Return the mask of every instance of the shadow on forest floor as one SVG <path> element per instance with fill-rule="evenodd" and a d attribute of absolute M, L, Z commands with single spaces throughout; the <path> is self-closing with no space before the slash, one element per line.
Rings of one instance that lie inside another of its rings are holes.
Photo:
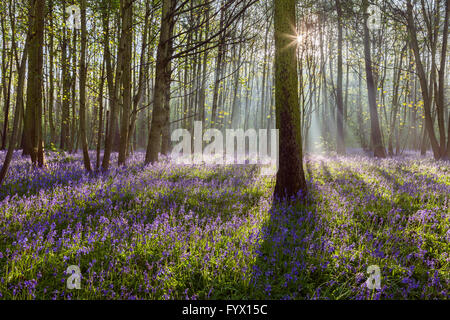
<path fill-rule="evenodd" d="M 273 204 L 270 210 L 270 217 L 262 229 L 262 238 L 249 287 L 251 299 L 343 299 L 347 298 L 370 299 L 373 293 L 363 284 L 367 278 L 366 270 L 369 265 L 379 265 L 384 278 L 382 291 L 376 293 L 376 298 L 405 298 L 406 296 L 420 298 L 420 290 L 428 285 L 431 277 L 428 264 L 432 263 L 440 268 L 438 272 L 444 272 L 439 254 L 444 252 L 446 245 L 427 242 L 426 246 L 432 246 L 432 251 L 419 260 L 410 257 L 424 255 L 417 232 L 413 230 L 409 218 L 417 212 L 422 204 L 404 200 L 403 196 L 395 197 L 401 191 L 398 177 L 381 168 L 375 168 L 374 172 L 380 176 L 379 180 L 366 180 L 364 175 L 341 162 L 332 168 L 326 163 L 322 161 L 312 166 L 306 163 L 309 191 L 305 205 L 300 202 Z M 407 270 L 409 272 L 408 281 L 403 275 Z"/>

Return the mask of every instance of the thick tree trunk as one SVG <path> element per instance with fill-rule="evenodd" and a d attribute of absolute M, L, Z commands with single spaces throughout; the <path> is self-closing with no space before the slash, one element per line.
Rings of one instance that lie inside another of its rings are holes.
<path fill-rule="evenodd" d="M 172 36 L 174 24 L 174 18 L 173 13 L 175 9 L 175 0 L 163 0 L 160 37 L 158 48 L 156 66 L 156 72 L 154 92 L 154 100 L 151 126 L 149 134 L 148 142 L 145 161 L 146 164 L 158 162 L 158 156 L 161 149 L 162 134 L 163 128 L 167 121 L 167 113 L 165 101 L 165 91 L 171 88 L 166 88 L 168 67 L 171 59 L 170 54 L 170 40 Z"/>
<path fill-rule="evenodd" d="M 304 194 L 307 189 L 303 168 L 302 157 L 302 151 L 298 91 L 297 56 L 296 52 L 297 48 L 297 40 L 294 31 L 296 28 L 296 0 L 274 0 L 275 12 L 275 97 L 277 127 L 279 130 L 279 169 L 277 175 L 276 185 L 274 194 L 277 198 L 296 196 L 300 191 Z"/>
<path fill-rule="evenodd" d="M 43 155 L 38 155 L 43 151 L 41 146 L 42 144 L 42 92 L 43 72 L 43 52 L 44 30 L 45 8 L 45 0 L 30 0 L 30 18 L 29 25 L 31 36 L 28 51 L 28 69 L 27 92 L 27 96 L 25 120 L 25 144 L 30 153 L 33 165 L 44 166 L 44 162 Z"/>
<path fill-rule="evenodd" d="M 367 25 L 368 19 L 367 9 L 368 7 L 368 0 L 363 0 L 364 16 L 364 22 L 363 26 L 364 30 L 364 46 L 365 62 L 367 82 L 368 93 L 369 107 L 371 122 L 371 137 L 372 147 L 374 152 L 374 156 L 380 158 L 386 158 L 386 151 L 383 145 L 379 123 L 378 111 L 377 109 L 376 94 L 375 85 L 372 68 L 371 47 L 370 36 L 370 32 Z"/>

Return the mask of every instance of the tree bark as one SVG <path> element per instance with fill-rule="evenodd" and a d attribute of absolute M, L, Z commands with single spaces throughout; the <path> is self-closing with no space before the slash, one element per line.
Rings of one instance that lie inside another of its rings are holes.
<path fill-rule="evenodd" d="M 171 88 L 166 88 L 168 66 L 171 60 L 170 53 L 170 44 L 172 36 L 174 24 L 174 18 L 173 14 L 175 9 L 176 0 L 163 0 L 160 37 L 158 48 L 156 66 L 156 72 L 154 92 L 154 100 L 151 127 L 150 129 L 146 154 L 145 163 L 155 163 L 158 159 L 159 152 L 161 151 L 162 131 L 167 119 L 165 100 L 165 90 L 169 89 Z"/>
<path fill-rule="evenodd" d="M 70 137 L 69 127 L 70 119 L 69 98 L 70 100 L 70 77 L 68 71 L 68 67 L 69 62 L 67 56 L 67 37 L 65 24 L 64 23 L 62 33 L 63 33 L 62 37 L 61 51 L 62 79 L 63 84 L 62 85 L 62 112 L 61 127 L 60 148 L 67 151 Z M 63 0 L 63 20 L 65 21 L 67 17 L 66 12 L 66 2 L 67 1 Z"/>
<path fill-rule="evenodd" d="M 44 160 L 42 155 L 38 155 L 42 152 L 42 95 L 43 69 L 43 51 L 44 31 L 45 9 L 45 0 L 30 0 L 30 17 L 29 26 L 31 34 L 28 52 L 28 68 L 27 95 L 25 119 L 25 144 L 30 153 L 32 164 L 40 167 L 44 167 Z"/>
<path fill-rule="evenodd" d="M 277 127 L 279 130 L 279 169 L 277 175 L 274 195 L 279 198 L 296 196 L 299 192 L 306 193 L 307 187 L 303 169 L 299 105 L 298 94 L 297 55 L 297 37 L 293 30 L 296 30 L 296 0 L 274 0 L 275 12 L 275 97 Z"/>
<path fill-rule="evenodd" d="M 124 39 L 121 35 L 117 54 L 116 73 L 114 77 L 114 73 L 111 60 L 111 55 L 109 43 L 109 37 L 105 35 L 105 48 L 106 64 L 108 84 L 110 109 L 108 123 L 108 129 L 105 141 L 105 148 L 102 163 L 102 169 L 106 171 L 109 169 L 111 154 L 113 149 L 113 145 L 116 139 L 115 138 L 117 122 L 117 106 L 120 99 L 119 95 L 122 82 L 122 64 L 123 60 L 122 57 L 124 49 L 124 45 L 123 43 Z M 103 24 L 104 32 L 109 35 L 109 32 L 104 29 L 109 29 L 109 21 L 108 12 L 105 10 L 103 18 Z"/>
<path fill-rule="evenodd" d="M 121 0 L 122 16 L 122 23 L 123 53 L 122 57 L 123 61 L 122 65 L 123 67 L 123 92 L 122 113 L 120 135 L 120 139 L 118 163 L 118 166 L 125 165 L 126 161 L 128 141 L 130 113 L 132 102 L 132 91 L 131 93 L 132 85 L 131 72 L 132 50 L 133 34 L 132 30 L 133 4 L 133 0 Z"/>
<path fill-rule="evenodd" d="M 131 138 L 136 132 L 136 123 L 137 119 L 138 111 L 142 103 L 147 84 L 147 79 L 149 71 L 149 63 L 147 63 L 147 51 L 148 45 L 147 41 L 149 32 L 149 21 L 153 19 L 153 12 L 150 8 L 150 1 L 148 0 L 146 2 L 146 9 L 144 25 L 144 29 L 142 37 L 142 45 L 140 61 L 140 66 L 138 79 L 138 85 L 137 92 L 133 100 L 133 108 L 129 132 L 129 146 L 127 151 L 130 151 L 131 142 Z M 149 17 L 152 13 L 152 18 Z"/>
<path fill-rule="evenodd" d="M 383 145 L 379 123 L 378 110 L 377 111 L 376 93 L 372 67 L 371 48 L 370 32 L 367 25 L 368 19 L 367 9 L 368 7 L 368 0 L 363 0 L 364 17 L 364 21 L 363 25 L 364 33 L 364 49 L 367 83 L 369 106 L 370 115 L 371 121 L 371 137 L 372 147 L 374 152 L 374 156 L 380 158 L 386 158 L 386 151 Z"/>
<path fill-rule="evenodd" d="M 51 31 L 48 33 L 49 39 L 49 86 L 50 86 L 48 94 L 48 104 L 50 135 L 50 143 L 56 143 L 56 131 L 55 127 L 53 111 L 54 105 L 54 94 L 55 90 L 54 81 L 54 35 L 53 30 L 54 26 L 53 19 L 53 14 L 54 4 L 53 0 L 49 0 L 49 22 Z"/>
<path fill-rule="evenodd" d="M 101 147 L 103 132 L 103 123 L 104 121 L 103 116 L 104 110 L 103 97 L 105 78 L 104 66 L 105 64 L 104 58 L 103 57 L 102 66 L 101 77 L 100 81 L 99 90 L 98 105 L 99 103 L 98 116 L 98 127 L 97 140 L 96 161 L 96 169 L 97 171 L 100 167 L 101 161 L 100 159 Z"/>
<path fill-rule="evenodd" d="M 86 118 L 85 120 L 86 112 L 86 79 L 87 75 L 86 56 L 87 35 L 86 24 L 86 0 L 81 0 L 81 42 L 80 65 L 80 136 L 83 154 L 83 160 L 86 171 L 90 172 L 92 171 L 91 166 L 88 149 L 87 139 L 86 134 Z"/>
<path fill-rule="evenodd" d="M 211 127 L 217 127 L 217 113 L 219 94 L 219 88 L 221 84 L 222 80 L 223 58 L 225 54 L 225 36 L 223 32 L 222 32 L 219 38 L 218 54 L 216 60 L 215 78 L 214 83 L 213 95 L 212 108 L 211 123 Z M 222 31 L 224 25 L 226 5 L 223 1 L 221 1 L 220 18 L 220 28 Z"/>
<path fill-rule="evenodd" d="M 450 6 L 450 2 L 446 1 L 444 24 L 443 33 L 443 40 L 442 44 L 441 57 L 440 68 L 438 74 L 439 82 L 438 89 L 438 93 L 436 101 L 438 112 L 439 125 L 440 137 L 440 147 L 441 157 L 446 159 L 450 159 L 450 116 L 449 119 L 447 141 L 447 145 L 445 145 L 445 121 L 444 117 L 445 103 L 445 98 L 444 100 L 446 82 L 445 75 L 447 59 L 447 48 L 449 32 L 449 24 Z"/>
<path fill-rule="evenodd" d="M 413 12 L 413 8 L 411 0 L 407 0 L 407 10 L 408 30 L 410 38 L 412 48 L 415 56 L 416 68 L 420 82 L 422 93 L 424 110 L 425 122 L 426 131 L 427 131 L 435 159 L 437 160 L 441 158 L 439 144 L 436 137 L 434 130 L 432 117 L 431 113 L 432 93 L 430 89 L 428 84 L 426 75 L 422 61 L 420 49 L 418 44 L 416 26 L 414 20 Z"/>
<path fill-rule="evenodd" d="M 28 49 L 30 35 L 28 32 L 23 53 L 21 61 L 19 66 L 19 61 L 16 61 L 17 65 L 18 73 L 18 79 L 16 95 L 16 103 L 12 133 L 10 137 L 7 153 L 4 162 L 0 171 L 0 184 L 1 186 L 6 176 L 11 162 L 19 132 L 19 127 L 22 116 L 23 105 L 24 103 L 23 98 L 25 78 L 26 64 L 27 59 Z"/>
<path fill-rule="evenodd" d="M 337 153 L 340 154 L 345 154 L 345 140 L 344 133 L 343 114 L 344 110 L 343 93 L 343 37 L 342 14 L 341 0 L 336 0 L 336 5 L 338 20 L 338 46 L 337 69 L 336 99 L 337 111 Z"/>

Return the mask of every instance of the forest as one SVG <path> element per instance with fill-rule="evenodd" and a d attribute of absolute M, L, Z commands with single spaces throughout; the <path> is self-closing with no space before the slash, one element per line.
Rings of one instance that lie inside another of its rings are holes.
<path fill-rule="evenodd" d="M 449 299 L 450 293 L 450 105 L 449 0 L 0 0 L 0 300 L 224 300 L 317 300 L 402 300 Z"/>

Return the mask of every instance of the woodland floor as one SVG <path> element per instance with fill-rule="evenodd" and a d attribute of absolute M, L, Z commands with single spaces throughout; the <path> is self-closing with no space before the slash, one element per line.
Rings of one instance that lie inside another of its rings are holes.
<path fill-rule="evenodd" d="M 23 159 L 16 152 L 6 184 L 0 188 L 0 299 L 394 299 L 449 299 L 450 291 L 450 164 L 411 155 L 383 160 L 375 160 L 362 155 L 338 156 L 306 156 L 305 166 L 309 189 L 307 204 L 273 204 L 272 195 L 275 178 L 261 176 L 256 166 L 203 167 L 177 166 L 164 161 L 155 166 L 143 166 L 143 153 L 133 155 L 127 167 L 111 169 L 108 173 L 86 174 L 83 168 L 81 155 L 47 154 L 48 168 L 44 170 L 31 170 L 28 159 Z M 371 290 L 365 285 L 369 265 L 379 265 L 381 272 L 381 290 Z M 68 290 L 66 270 L 71 265 L 80 266 L 82 277 L 80 290 Z M 0 152 L 0 163 L 5 156 Z"/>

